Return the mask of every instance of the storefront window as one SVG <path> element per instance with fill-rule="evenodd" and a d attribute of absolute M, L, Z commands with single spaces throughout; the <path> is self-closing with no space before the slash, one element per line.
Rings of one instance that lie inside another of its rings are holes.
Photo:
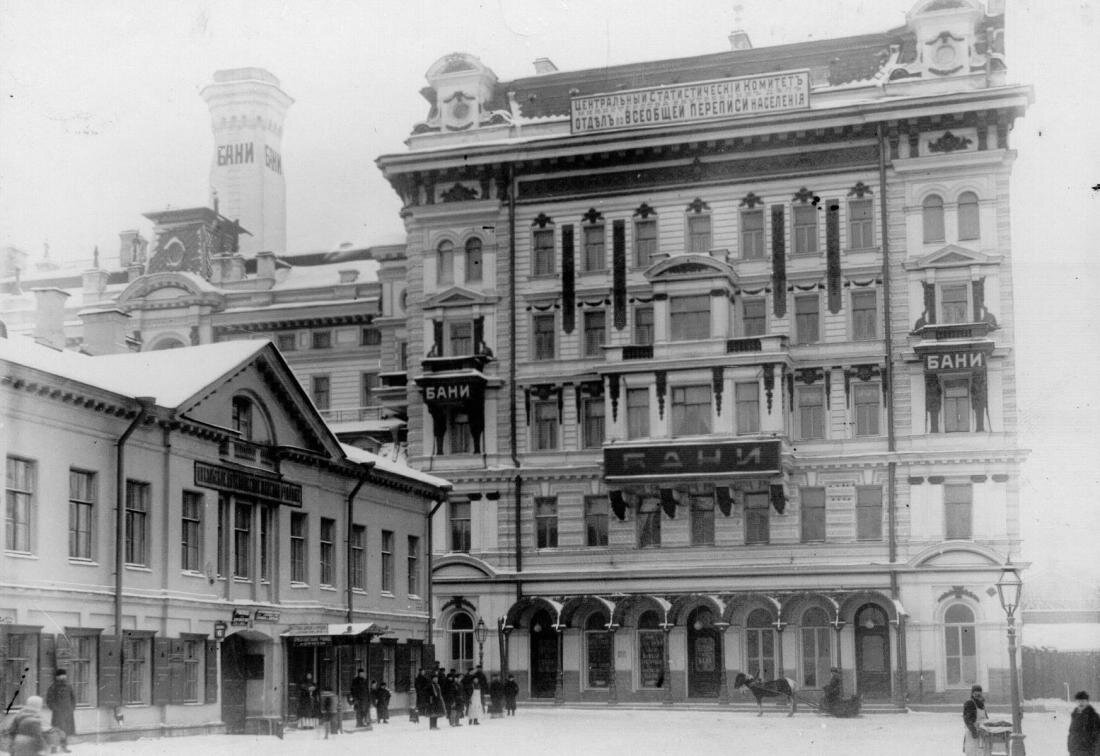
<path fill-rule="evenodd" d="M 663 682 L 664 657 L 665 653 L 665 633 L 659 626 L 660 620 L 657 612 L 651 610 L 642 613 L 638 621 L 638 653 L 639 687 L 645 689 L 656 689 L 661 687 Z"/>

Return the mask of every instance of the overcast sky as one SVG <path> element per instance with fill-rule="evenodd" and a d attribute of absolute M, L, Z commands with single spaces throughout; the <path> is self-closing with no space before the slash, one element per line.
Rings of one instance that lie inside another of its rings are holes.
<path fill-rule="evenodd" d="M 212 138 L 207 107 L 198 93 L 217 69 L 260 65 L 275 74 L 295 102 L 288 114 L 281 152 L 287 181 L 288 245 L 290 252 L 331 248 L 344 241 L 378 243 L 402 240 L 399 202 L 373 163 L 380 154 L 400 151 L 412 125 L 427 115 L 424 73 L 436 59 L 452 51 L 472 52 L 504 80 L 533 73 L 532 60 L 546 56 L 564 70 L 724 51 L 740 5 L 740 23 L 757 47 L 901 27 L 912 3 L 905 0 L 695 0 L 690 3 L 647 0 L 444 0 L 284 0 L 72 0 L 0 0 L 0 245 L 12 244 L 39 255 L 47 241 L 55 258 L 90 260 L 94 245 L 107 257 L 117 256 L 119 230 L 150 227 L 141 212 L 207 204 Z M 1007 52 L 1010 77 L 1035 87 L 1036 102 L 1012 134 L 1018 154 L 1013 183 L 1013 228 L 1022 442 L 1033 450 L 1024 477 L 1025 555 L 1048 569 L 1093 562 L 1099 533 L 1100 413 L 1091 383 L 1097 373 L 1100 338 L 1093 293 L 1099 284 L 1100 194 L 1100 146 L 1090 110 L 1100 99 L 1096 77 L 1097 3 L 1077 0 L 1007 0 Z"/>

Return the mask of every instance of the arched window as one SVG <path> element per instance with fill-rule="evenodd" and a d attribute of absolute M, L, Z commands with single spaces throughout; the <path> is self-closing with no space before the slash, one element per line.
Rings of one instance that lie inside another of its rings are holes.
<path fill-rule="evenodd" d="M 946 685 L 962 687 L 972 684 L 977 680 L 976 642 L 973 610 L 963 604 L 955 604 L 947 608 L 944 617 Z"/>
<path fill-rule="evenodd" d="M 454 284 L 454 246 L 452 242 L 448 240 L 444 240 L 438 245 L 436 254 L 437 278 L 437 283 L 441 285 Z"/>
<path fill-rule="evenodd" d="M 449 629 L 450 639 L 450 653 L 451 667 L 463 672 L 473 665 L 474 653 L 474 625 L 472 617 L 463 611 L 455 614 L 451 621 Z"/>
<path fill-rule="evenodd" d="M 942 198 L 938 195 L 930 195 L 924 199 L 922 206 L 923 240 L 926 243 L 942 241 L 945 239 L 944 226 L 944 211 Z"/>
<path fill-rule="evenodd" d="M 746 665 L 745 669 L 750 674 L 761 680 L 770 680 L 775 679 L 776 668 L 775 659 L 775 630 L 770 613 L 764 609 L 756 609 L 749 614 L 746 623 Z"/>
<path fill-rule="evenodd" d="M 465 245 L 465 278 L 467 282 L 482 282 L 482 242 L 477 237 L 468 239 Z"/>
<path fill-rule="evenodd" d="M 605 689 L 609 687 L 611 664 L 611 638 L 607 628 L 608 620 L 602 612 L 594 612 L 586 618 L 584 629 L 587 666 L 586 687 Z"/>
<path fill-rule="evenodd" d="M 980 238 L 979 204 L 977 195 L 973 192 L 966 191 L 959 195 L 957 207 L 958 217 L 958 240 L 975 240 Z"/>
<path fill-rule="evenodd" d="M 820 688 L 829 680 L 832 655 L 831 650 L 833 631 L 825 611 L 819 607 L 813 607 L 803 613 L 801 625 L 802 663 L 802 684 L 809 688 Z"/>
<path fill-rule="evenodd" d="M 642 613 L 637 621 L 638 651 L 639 687 L 645 689 L 656 689 L 661 687 L 663 683 L 663 676 L 665 649 L 665 633 L 660 627 L 660 618 L 656 611 L 650 610 Z"/>

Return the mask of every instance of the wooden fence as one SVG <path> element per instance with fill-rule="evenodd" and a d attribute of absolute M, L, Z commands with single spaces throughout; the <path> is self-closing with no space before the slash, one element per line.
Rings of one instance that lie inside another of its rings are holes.
<path fill-rule="evenodd" d="M 1071 698 L 1077 691 L 1086 690 L 1094 700 L 1100 699 L 1100 651 L 1062 651 L 1046 648 L 1022 647 L 1023 699 L 1054 698 L 1062 699 Z"/>

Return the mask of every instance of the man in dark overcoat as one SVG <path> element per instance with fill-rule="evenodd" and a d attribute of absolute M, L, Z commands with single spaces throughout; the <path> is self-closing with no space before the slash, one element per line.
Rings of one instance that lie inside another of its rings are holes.
<path fill-rule="evenodd" d="M 66 753 L 71 752 L 67 745 L 69 735 L 75 734 L 74 710 L 76 705 L 76 698 L 75 693 L 67 678 L 67 671 L 59 668 L 55 673 L 54 681 L 48 689 L 46 697 L 46 705 L 52 712 L 51 726 L 58 731 L 61 750 Z"/>
<path fill-rule="evenodd" d="M 1076 706 L 1072 714 L 1067 741 L 1068 753 L 1072 756 L 1095 756 L 1100 753 L 1100 716 L 1090 704 L 1088 693 L 1080 690 L 1075 696 Z"/>
<path fill-rule="evenodd" d="M 357 727 L 362 727 L 366 724 L 369 724 L 369 684 L 363 668 L 359 668 L 356 675 L 351 682 L 350 691 L 350 698 L 355 711 Z"/>

